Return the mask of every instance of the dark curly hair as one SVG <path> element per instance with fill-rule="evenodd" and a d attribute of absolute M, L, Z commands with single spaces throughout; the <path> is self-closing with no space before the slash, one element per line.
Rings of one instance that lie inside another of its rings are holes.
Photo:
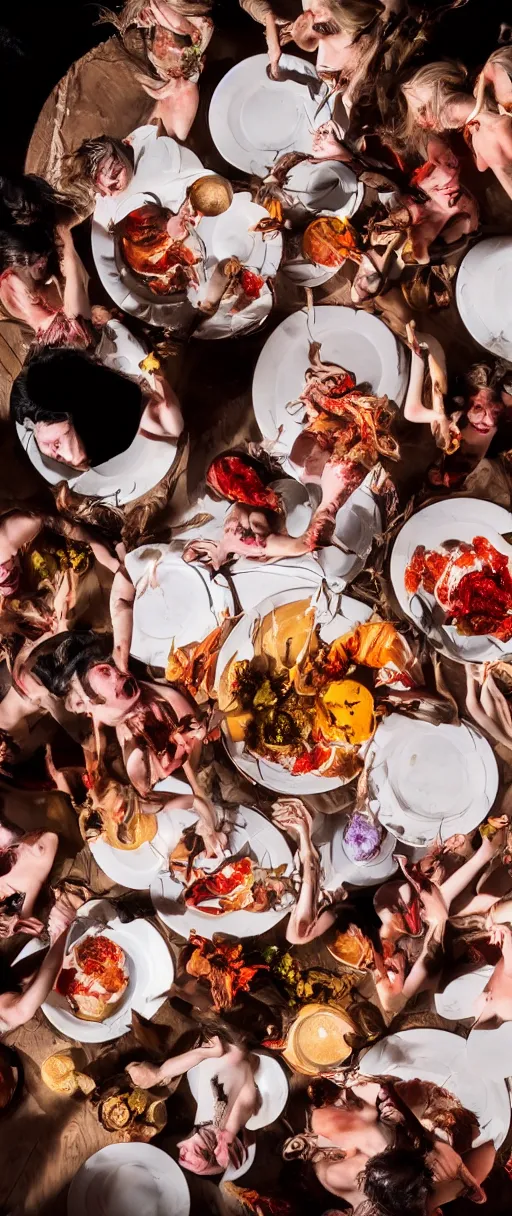
<path fill-rule="evenodd" d="M 33 671 L 45 687 L 55 696 L 62 697 L 67 695 L 74 675 L 76 674 L 90 696 L 90 691 L 87 687 L 87 673 L 92 666 L 100 663 L 113 662 L 112 653 L 112 637 L 108 634 L 101 634 L 88 630 L 59 635 L 59 642 L 52 651 L 40 655 L 34 664 Z"/>
<path fill-rule="evenodd" d="M 434 1185 L 432 1172 L 426 1163 L 424 1154 L 419 1149 L 404 1147 L 391 1147 L 369 1159 L 363 1172 L 360 1177 L 360 1182 L 365 1195 L 370 1202 L 372 1216 L 421 1216 L 426 1216 L 428 1202 L 433 1193 Z"/>

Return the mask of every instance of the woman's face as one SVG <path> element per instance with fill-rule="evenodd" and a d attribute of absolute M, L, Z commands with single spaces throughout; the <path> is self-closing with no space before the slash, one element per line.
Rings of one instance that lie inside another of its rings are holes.
<path fill-rule="evenodd" d="M 86 470 L 89 466 L 87 456 L 83 443 L 71 422 L 64 420 L 58 422 L 50 423 L 40 422 L 35 425 L 34 430 L 36 441 L 41 454 L 55 461 L 64 463 L 74 468 Z"/>
<path fill-rule="evenodd" d="M 313 138 L 312 152 L 313 158 L 320 160 L 329 159 L 335 159 L 340 155 L 341 145 L 332 128 L 331 124 L 326 123 L 315 131 Z"/>
<path fill-rule="evenodd" d="M 127 676 L 112 664 L 104 663 L 97 663 L 88 670 L 88 683 L 94 695 L 110 709 L 117 709 L 128 712 L 140 698 L 140 688 L 133 676 Z"/>
<path fill-rule="evenodd" d="M 103 197 L 116 195 L 126 189 L 133 175 L 131 168 L 114 153 L 107 153 L 100 162 L 97 170 L 94 184 L 97 192 Z"/>
<path fill-rule="evenodd" d="M 178 1145 L 179 1149 L 179 1164 L 197 1174 L 205 1174 L 222 1173 L 222 1167 L 216 1167 L 215 1159 L 210 1161 L 205 1158 L 205 1148 L 203 1138 L 199 1132 L 195 1132 Z"/>
<path fill-rule="evenodd" d="M 487 436 L 495 430 L 503 407 L 491 389 L 481 388 L 471 399 L 467 415 L 468 422 L 481 436 Z"/>

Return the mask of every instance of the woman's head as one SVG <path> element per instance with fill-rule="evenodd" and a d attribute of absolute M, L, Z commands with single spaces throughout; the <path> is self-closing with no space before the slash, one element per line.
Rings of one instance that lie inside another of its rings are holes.
<path fill-rule="evenodd" d="M 119 373 L 110 370 L 83 352 L 72 348 L 56 349 L 51 348 L 38 351 L 27 362 L 14 383 L 11 392 L 11 411 L 14 421 L 25 427 L 33 428 L 38 447 L 43 456 L 78 469 L 83 469 L 104 463 L 127 449 L 137 433 L 142 410 L 142 396 L 139 386 Z"/>
<path fill-rule="evenodd" d="M 402 92 L 407 107 L 406 130 L 410 135 L 417 125 L 422 129 L 440 132 L 450 127 L 460 125 L 453 109 L 458 103 L 467 99 L 468 95 L 465 89 L 467 73 L 463 66 L 454 62 L 443 61 L 428 64 L 417 70 L 412 77 L 402 85 Z"/>
<path fill-rule="evenodd" d="M 63 635 L 52 651 L 37 658 L 33 669 L 40 682 L 56 697 L 68 697 L 74 687 L 78 686 L 82 693 L 85 709 L 85 702 L 123 712 L 132 707 L 140 696 L 139 685 L 133 677 L 119 671 L 112 657 L 112 639 L 110 635 L 98 634 L 93 631 L 78 631 Z"/>
<path fill-rule="evenodd" d="M 94 139 L 85 141 L 76 153 L 81 175 L 88 180 L 96 192 L 104 197 L 119 194 L 127 188 L 134 174 L 134 153 L 131 145 L 123 141 L 104 135 Z"/>
<path fill-rule="evenodd" d="M 229 1165 L 238 1170 L 247 1158 L 247 1148 L 240 1137 L 217 1128 L 212 1124 L 206 1124 L 195 1129 L 189 1137 L 179 1143 L 179 1162 L 185 1168 L 198 1175 L 217 1175 L 223 1173 Z"/>
<path fill-rule="evenodd" d="M 52 187 L 46 180 L 33 174 L 17 175 L 9 177 L 0 176 L 0 224 L 2 228 L 17 225 L 42 225 L 49 233 L 53 233 L 56 209 L 60 201 Z"/>
<path fill-rule="evenodd" d="M 58 268 L 53 243 L 44 227 L 39 222 L 28 225 L 19 225 L 15 228 L 0 229 L 0 275 L 9 270 L 25 271 L 33 283 L 44 283 Z"/>
<path fill-rule="evenodd" d="M 372 1210 L 375 1216 L 382 1212 L 387 1216 L 427 1216 L 428 1204 L 434 1188 L 432 1172 L 426 1164 L 423 1153 L 413 1148 L 389 1148 L 369 1159 L 362 1174 L 360 1182 L 365 1195 L 372 1204 Z"/>

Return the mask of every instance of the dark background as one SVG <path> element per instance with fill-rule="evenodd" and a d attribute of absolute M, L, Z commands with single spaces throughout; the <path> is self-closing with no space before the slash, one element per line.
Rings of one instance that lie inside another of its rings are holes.
<path fill-rule="evenodd" d="M 2 133 L 0 147 L 0 172 L 7 173 L 22 169 L 27 144 L 38 114 L 48 94 L 73 62 L 112 33 L 107 25 L 95 25 L 102 6 L 89 0 L 3 0 L 0 12 L 0 96 L 2 120 Z M 459 58 L 469 67 L 478 67 L 495 46 L 501 22 L 512 21 L 512 0 L 470 0 L 465 7 L 447 14 L 439 25 L 430 58 L 448 56 Z M 254 52 L 262 49 L 261 32 L 239 8 L 238 0 L 215 0 L 214 17 L 217 25 L 227 31 L 230 27 L 251 38 Z M 119 9 L 121 5 L 111 0 L 110 7 Z M 423 0 L 423 7 L 428 6 L 430 0 Z M 441 0 L 435 0 L 435 8 Z"/>

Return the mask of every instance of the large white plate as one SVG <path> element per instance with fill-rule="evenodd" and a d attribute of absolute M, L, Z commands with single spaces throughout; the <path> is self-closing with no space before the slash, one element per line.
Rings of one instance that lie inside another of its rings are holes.
<path fill-rule="evenodd" d="M 480 241 L 466 255 L 459 268 L 456 285 L 456 302 L 463 322 L 475 340 L 495 355 L 512 361 L 512 296 L 510 290 L 512 271 L 512 236 L 499 236 Z"/>
<path fill-rule="evenodd" d="M 480 1128 L 480 1137 L 474 1142 L 475 1146 L 492 1139 L 497 1149 L 506 1139 L 511 1116 L 509 1095 L 505 1083 L 491 1080 L 480 1066 L 476 1072 L 470 1068 L 465 1040 L 452 1033 L 433 1029 L 413 1029 L 391 1035 L 374 1045 L 360 1061 L 360 1072 L 367 1076 L 390 1075 L 406 1080 L 418 1079 L 432 1082 L 452 1093 L 466 1109 L 475 1112 Z"/>
<path fill-rule="evenodd" d="M 87 1043 L 108 1042 L 121 1036 L 130 1028 L 132 1008 L 149 1020 L 155 1014 L 167 997 L 174 978 L 174 967 L 171 955 L 165 941 L 154 926 L 141 918 L 123 925 L 108 902 L 94 900 L 82 906 L 77 913 L 77 920 L 107 918 L 97 931 L 117 943 L 125 953 L 129 975 L 129 983 L 121 1005 L 117 1007 L 113 1015 L 102 1022 L 85 1021 L 74 1016 L 65 998 L 53 990 L 41 1006 L 45 1015 L 60 1033 L 77 1042 Z M 41 950 L 41 943 L 33 938 L 18 955 L 19 960 Z"/>
<path fill-rule="evenodd" d="M 244 911 L 231 912 L 220 916 L 213 916 L 176 902 L 181 893 L 182 886 L 168 874 L 159 873 L 151 884 L 151 896 L 155 910 L 165 925 L 186 938 L 193 929 L 210 940 L 216 932 L 226 932 L 238 938 L 260 935 L 273 927 L 289 913 L 293 900 L 283 908 L 256 913 Z M 282 833 L 261 814 L 252 808 L 240 806 L 234 815 L 233 824 L 229 834 L 229 851 L 233 856 L 249 842 L 251 853 L 261 865 L 272 868 L 285 865 L 288 876 L 293 872 L 293 860 L 291 851 Z M 190 812 L 176 812 L 174 824 L 182 823 L 184 828 L 198 818 Z M 179 829 L 170 851 L 178 841 L 182 833 Z"/>
<path fill-rule="evenodd" d="M 145 842 L 135 850 L 123 850 L 112 846 L 104 838 L 89 843 L 90 850 L 95 860 L 102 870 L 112 881 L 132 890 L 148 890 L 155 876 L 161 871 L 167 871 L 169 854 L 179 838 L 182 815 L 190 815 L 193 822 L 196 817 L 190 812 L 182 811 L 176 802 L 169 810 L 163 810 L 158 813 L 157 819 L 158 831 L 152 842 Z M 166 778 L 166 787 L 168 794 L 182 794 L 186 798 L 193 793 L 188 783 L 174 776 Z"/>
<path fill-rule="evenodd" d="M 442 992 L 436 992 L 434 997 L 436 1010 L 440 1015 L 450 1020 L 461 1020 L 474 1017 L 473 1007 L 476 999 L 483 991 L 494 970 L 491 965 L 485 965 L 473 971 L 466 972 L 449 981 L 445 986 Z M 511 1076 L 512 1074 L 512 1061 L 511 1063 Z"/>
<path fill-rule="evenodd" d="M 157 1184 L 159 1195 L 157 1206 L 152 1211 L 152 1216 L 188 1216 L 190 1209 L 190 1198 L 188 1186 L 181 1168 L 167 1153 L 152 1145 L 144 1143 L 122 1143 L 108 1145 L 91 1156 L 82 1166 L 72 1180 L 67 1199 L 67 1216 L 97 1216 L 106 1183 L 119 1168 L 126 1165 L 142 1167 Z M 124 1211 L 126 1216 L 140 1216 L 140 1196 L 130 1194 L 130 1188 L 128 1183 Z"/>
<path fill-rule="evenodd" d="M 329 89 L 319 78 L 313 65 L 296 56 L 282 55 L 280 62 L 281 69 L 300 76 L 301 80 L 272 81 L 267 74 L 268 56 L 261 54 L 242 61 L 233 67 L 222 79 L 213 94 L 209 114 L 210 131 L 215 145 L 225 160 L 240 169 L 263 178 L 278 156 L 288 151 L 312 152 L 313 130 L 327 121 L 331 115 L 331 105 L 327 100 Z M 315 95 L 311 96 L 308 80 Z"/>
<path fill-rule="evenodd" d="M 403 526 L 393 546 L 390 567 L 392 585 L 403 612 L 420 626 L 420 616 L 414 616 L 415 603 L 405 590 L 404 580 L 406 568 L 416 547 L 420 545 L 430 548 L 438 546 L 442 541 L 451 539 L 472 540 L 474 535 L 482 535 L 503 552 L 512 553 L 511 547 L 501 540 L 502 534 L 512 532 L 512 514 L 503 508 L 479 499 L 457 498 L 434 503 L 413 515 Z M 466 637 L 458 634 L 454 627 L 447 627 L 446 632 L 450 647 L 444 652 L 450 657 L 462 662 L 475 662 L 495 660 L 511 650 L 511 643 L 502 643 L 488 636 Z M 422 590 L 420 595 L 430 606 L 435 604 L 434 597 Z"/>
<path fill-rule="evenodd" d="M 260 1108 L 247 1122 L 246 1126 L 248 1131 L 255 1131 L 265 1127 L 274 1122 L 285 1108 L 288 1097 L 288 1082 L 282 1066 L 278 1060 L 256 1051 L 259 1061 L 254 1076 L 261 1098 Z M 200 1107 L 201 1122 L 211 1122 L 214 1118 L 215 1100 L 212 1088 L 209 1083 L 213 1077 L 219 1074 L 222 1058 L 204 1060 L 186 1074 L 192 1095 Z"/>
<path fill-rule="evenodd" d="M 294 443 L 303 430 L 305 411 L 300 407 L 291 413 L 286 405 L 297 401 L 305 386 L 305 374 L 309 364 L 309 349 L 312 341 L 321 343 L 320 357 L 324 361 L 340 365 L 353 373 L 358 383 L 369 382 L 373 394 L 383 395 L 400 404 L 405 394 L 408 376 L 407 356 L 404 348 L 381 320 L 366 312 L 345 307 L 321 306 L 308 313 L 303 311 L 292 314 L 279 325 L 264 345 L 256 367 L 253 382 L 253 403 L 256 419 L 264 438 L 274 441 L 273 450 L 278 457 L 284 457 L 283 468 L 294 477 L 299 471 L 288 459 Z"/>
<path fill-rule="evenodd" d="M 293 775 L 280 765 L 261 760 L 244 752 L 244 743 L 233 743 L 225 732 L 224 739 L 226 749 L 236 767 L 252 781 L 276 792 L 294 794 L 298 796 L 325 792 L 339 787 L 343 782 L 339 777 L 333 778 L 319 776 L 312 774 Z M 295 590 L 287 590 L 263 599 L 252 612 L 245 614 L 232 631 L 222 647 L 217 660 L 216 677 L 217 681 L 232 657 L 237 654 L 239 661 L 253 658 L 252 634 L 255 621 L 277 607 L 304 598 L 304 592 L 299 593 Z M 317 615 L 317 620 L 323 619 L 320 635 L 325 641 L 332 641 L 350 630 L 351 626 L 368 619 L 371 615 L 371 609 L 347 595 L 332 596 L 321 594 L 322 615 Z"/>
<path fill-rule="evenodd" d="M 480 1027 L 471 1030 L 467 1042 L 468 1067 L 476 1074 L 482 1073 L 487 1077 L 497 1081 L 506 1078 L 512 1077 L 512 1022 L 508 1021 L 497 1027 L 490 1028 L 484 1024 Z"/>
<path fill-rule="evenodd" d="M 472 725 L 463 723 L 459 726 L 443 725 L 438 726 L 392 713 L 377 729 L 366 759 L 370 778 L 370 804 L 382 823 L 402 842 L 421 847 L 432 842 L 438 835 L 444 840 L 455 833 L 467 833 L 479 824 L 493 805 L 498 789 L 499 778 L 497 765 L 491 746 Z"/>
<path fill-rule="evenodd" d="M 133 608 L 133 628 L 131 653 L 143 662 L 160 667 L 166 666 L 171 646 L 175 648 L 202 641 L 227 616 L 234 613 L 233 595 L 223 580 L 213 580 L 208 569 L 198 563 L 187 563 L 167 545 L 141 546 L 126 556 L 126 569 L 136 588 L 136 595 Z"/>

